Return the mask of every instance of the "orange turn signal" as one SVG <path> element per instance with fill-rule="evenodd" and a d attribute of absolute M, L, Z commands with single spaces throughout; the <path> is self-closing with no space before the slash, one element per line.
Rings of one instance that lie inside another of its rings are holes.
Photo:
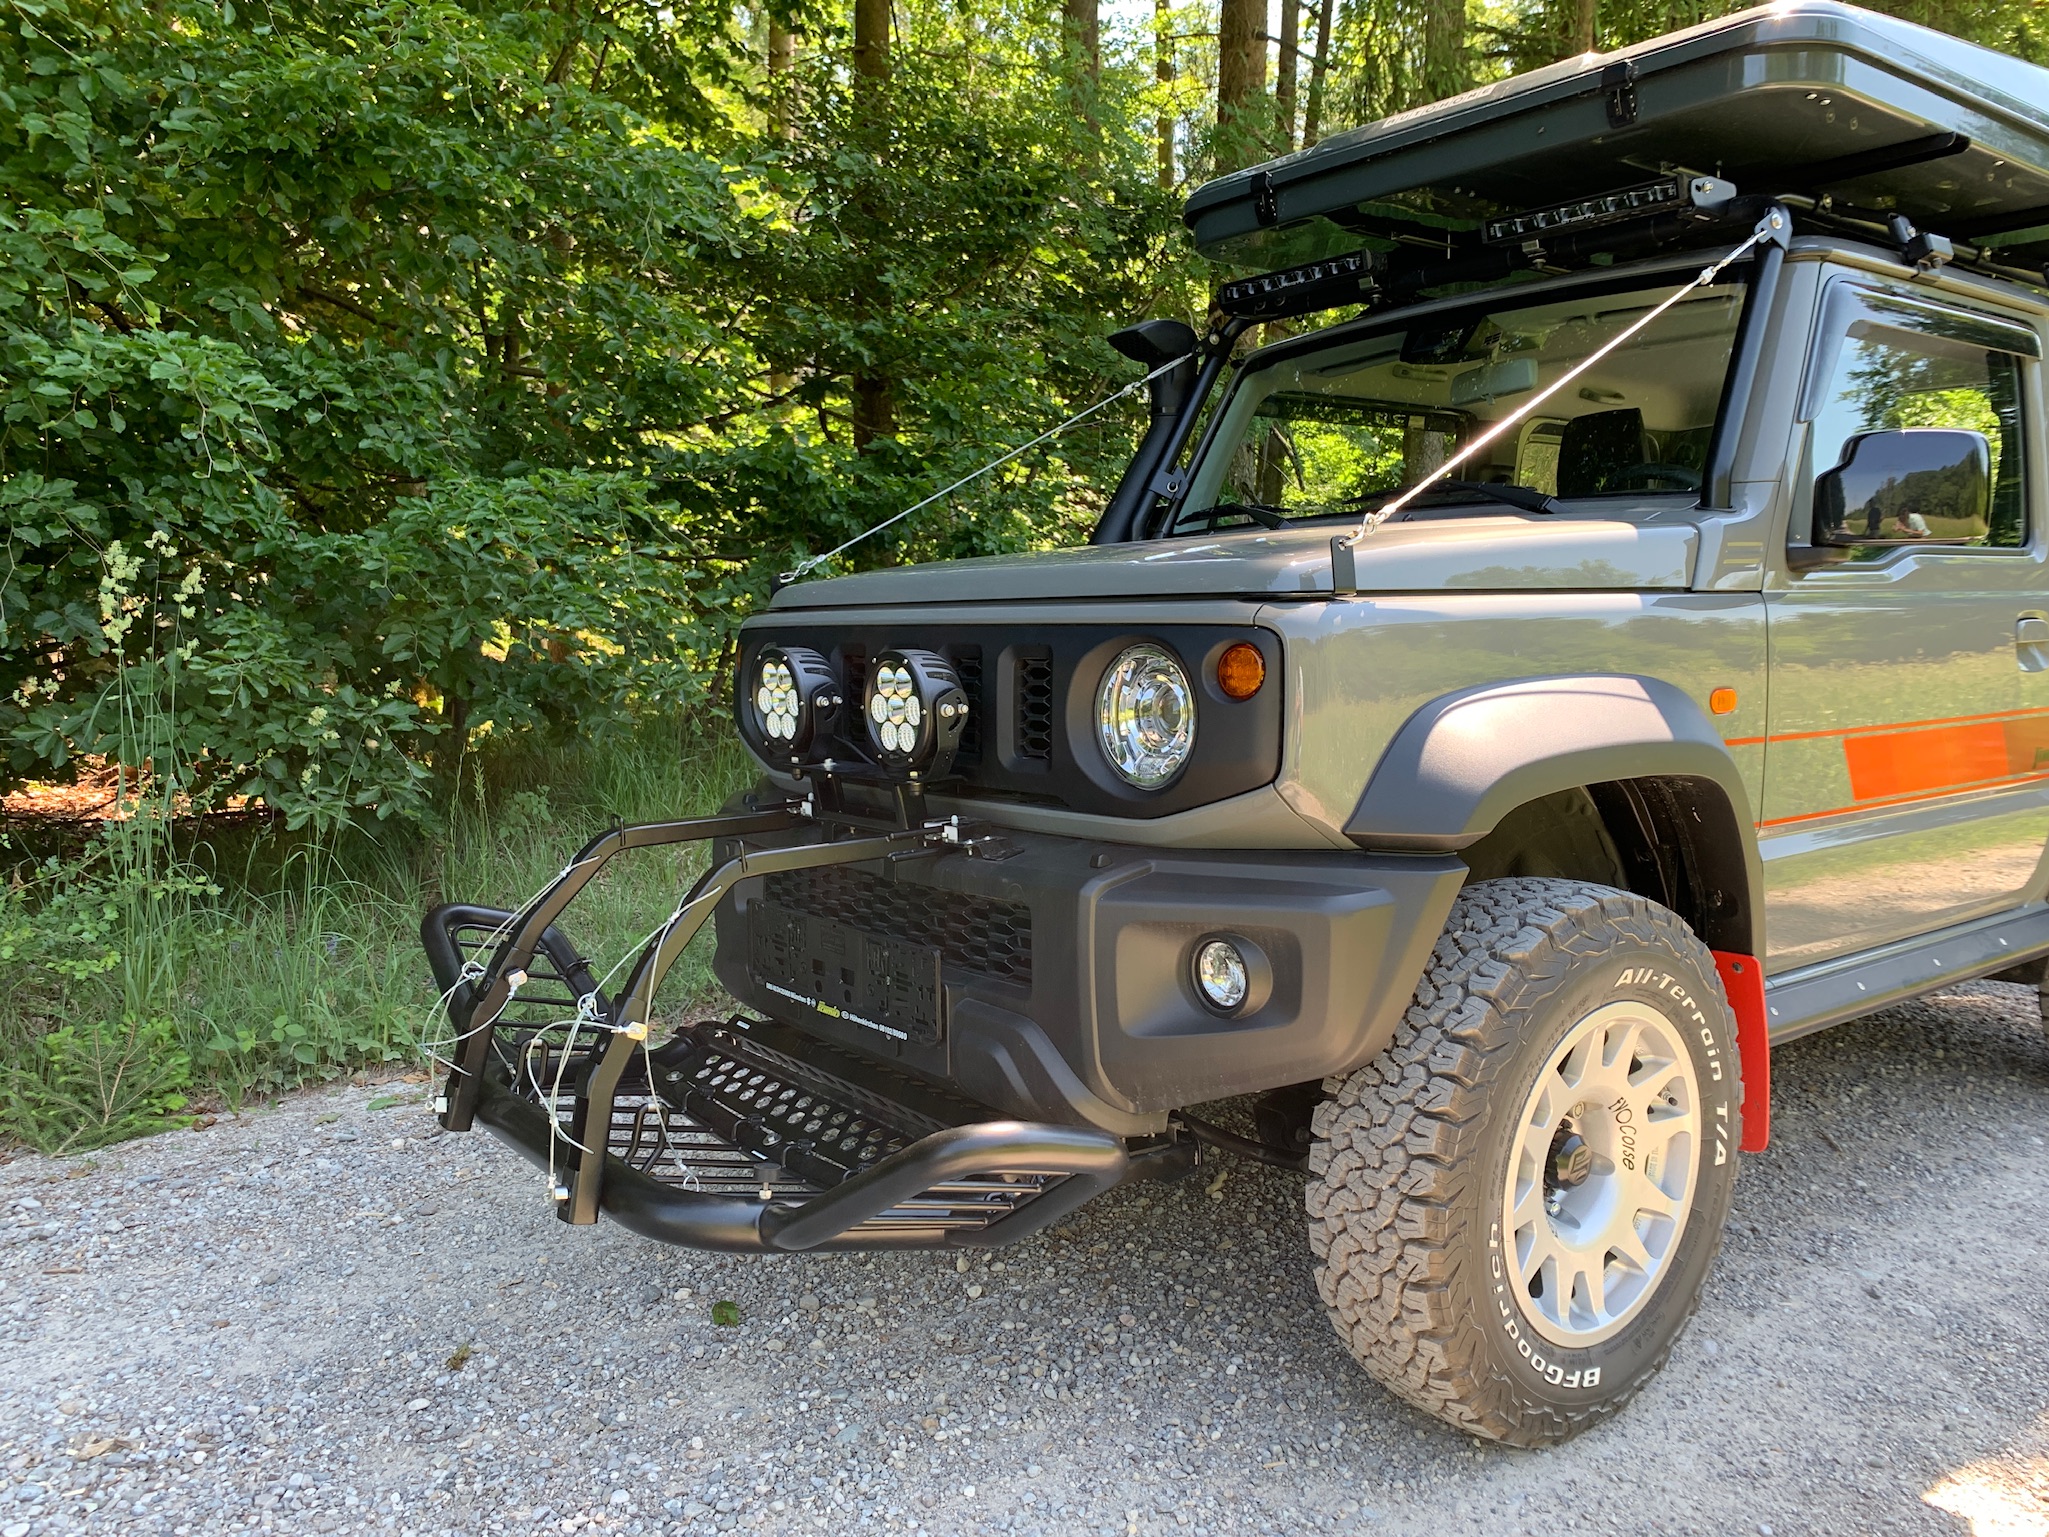
<path fill-rule="evenodd" d="M 1716 715 L 1726 715 L 1734 712 L 1738 706 L 1738 698 L 1736 689 L 1726 687 L 1718 687 L 1711 692 L 1708 701 L 1711 712 Z"/>
<path fill-rule="evenodd" d="M 1255 695 L 1263 685 L 1266 669 L 1264 657 L 1258 648 L 1250 643 L 1238 642 L 1227 647 L 1219 657 L 1217 665 L 1217 682 L 1221 691 L 1231 700 L 1244 701 Z"/>

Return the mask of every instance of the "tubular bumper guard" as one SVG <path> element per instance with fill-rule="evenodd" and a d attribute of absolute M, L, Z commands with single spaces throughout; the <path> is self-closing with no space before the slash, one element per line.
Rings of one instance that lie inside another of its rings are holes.
<path fill-rule="evenodd" d="M 454 1060 L 436 1111 L 449 1131 L 482 1124 L 549 1172 L 558 1217 L 587 1226 L 602 1212 L 637 1234 L 689 1247 L 747 1252 L 1002 1245 L 1033 1235 L 1135 1173 L 1172 1173 L 1182 1149 L 1170 1145 L 1134 1152 L 1102 1130 L 1007 1120 L 946 1125 L 744 1038 L 745 1027 L 691 1026 L 660 1047 L 648 1046 L 652 998 L 671 965 L 737 881 L 778 871 L 910 856 L 955 842 L 957 828 L 938 824 L 842 837 L 793 808 L 615 828 L 588 843 L 550 886 L 519 912 L 450 903 L 428 913 L 421 934 L 456 1037 Z M 609 859 L 623 851 L 718 839 L 739 850 L 703 874 L 636 960 L 618 997 L 608 1000 L 555 921 Z M 818 840 L 748 851 L 744 839 L 803 827 Z M 548 1025 L 506 1016 L 514 1005 L 575 1012 Z M 827 1121 L 824 1144 L 859 1149 L 836 1163 L 807 1140 Z"/>

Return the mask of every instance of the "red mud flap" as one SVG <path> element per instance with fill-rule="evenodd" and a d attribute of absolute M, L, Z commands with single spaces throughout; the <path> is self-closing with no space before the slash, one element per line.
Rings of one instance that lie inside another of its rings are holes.
<path fill-rule="evenodd" d="M 1770 1127 L 1770 1076 L 1769 1039 L 1763 968 L 1754 956 L 1716 950 L 1713 955 L 1723 987 L 1737 1022 L 1741 1074 L 1744 1091 L 1740 1149 L 1746 1153 L 1762 1152 L 1767 1147 Z"/>

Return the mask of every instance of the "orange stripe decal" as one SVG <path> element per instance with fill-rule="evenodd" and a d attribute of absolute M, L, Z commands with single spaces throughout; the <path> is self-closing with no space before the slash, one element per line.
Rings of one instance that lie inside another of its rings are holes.
<path fill-rule="evenodd" d="M 1854 798 L 1859 802 L 1962 789 L 2039 772 L 2049 761 L 2049 718 L 2031 716 L 1847 737 L 1842 744 Z"/>
<path fill-rule="evenodd" d="M 1899 809 L 1942 800 L 1959 793 L 2014 788 L 2024 785 L 2049 781 L 2049 772 L 2013 777 L 1931 794 L 1911 795 L 1888 800 L 1878 800 L 1758 821 L 1753 825 L 1761 829 L 1819 820 L 1865 810 Z"/>
<path fill-rule="evenodd" d="M 1805 731 L 1725 739 L 1725 746 L 1736 747 L 1922 730 L 1926 728 L 2035 717 L 2049 718 L 2049 708 L 2037 707 L 1965 716 L 1926 719 L 1906 722 L 1878 723 Z"/>

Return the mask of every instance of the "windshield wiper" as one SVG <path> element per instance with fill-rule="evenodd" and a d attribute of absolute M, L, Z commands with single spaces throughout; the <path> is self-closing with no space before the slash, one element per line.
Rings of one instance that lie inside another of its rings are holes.
<path fill-rule="evenodd" d="M 1532 487 L 1521 485 L 1447 479 L 1434 482 L 1419 494 L 1419 498 L 1431 496 L 1441 490 L 1466 493 L 1523 511 L 1547 515 L 1561 510 L 1555 498 Z M 1386 492 L 1356 499 L 1356 506 L 1377 500 L 1383 501 L 1398 492 Z"/>
<path fill-rule="evenodd" d="M 1202 532 L 1217 532 L 1218 519 L 1239 514 L 1268 529 L 1281 529 L 1289 522 L 1287 509 L 1266 504 L 1233 501 L 1214 505 L 1193 516 L 1204 520 Z"/>

